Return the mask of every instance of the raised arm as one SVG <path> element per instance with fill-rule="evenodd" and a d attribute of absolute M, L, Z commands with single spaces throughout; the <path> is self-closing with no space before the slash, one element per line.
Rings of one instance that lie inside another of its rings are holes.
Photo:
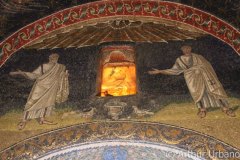
<path fill-rule="evenodd" d="M 148 71 L 148 74 L 152 75 L 156 74 L 160 74 L 160 70 L 154 68 L 153 67 L 151 71 Z"/>
<path fill-rule="evenodd" d="M 42 70 L 40 65 L 39 67 L 32 72 L 26 72 L 19 70 L 18 70 L 14 72 L 12 72 L 8 73 L 12 76 L 19 75 L 23 76 L 28 79 L 33 80 L 37 79 L 40 75 L 41 77 L 42 72 L 41 74 Z"/>
<path fill-rule="evenodd" d="M 173 75 L 178 75 L 182 73 L 183 71 L 183 70 L 180 66 L 178 62 L 179 61 L 178 58 L 172 68 L 163 70 L 154 69 L 154 67 L 152 71 L 148 71 L 148 73 L 152 75 L 154 74 L 158 74 Z"/>

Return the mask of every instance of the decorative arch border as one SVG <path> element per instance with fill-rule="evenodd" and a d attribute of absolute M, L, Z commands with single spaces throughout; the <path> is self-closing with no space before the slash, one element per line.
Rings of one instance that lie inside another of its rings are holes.
<path fill-rule="evenodd" d="M 229 158 L 238 158 L 240 150 L 210 136 L 191 130 L 175 126 L 160 123 L 125 121 L 107 121 L 103 122 L 92 122 L 80 124 L 58 129 L 44 133 L 22 141 L 4 150 L 0 151 L 0 159 L 6 160 L 11 159 L 37 159 L 40 157 L 55 153 L 59 151 L 77 146 L 77 145 L 94 143 L 112 141 L 121 141 L 134 142 L 153 143 L 173 147 L 193 153 L 202 153 L 202 158 L 207 159 L 217 159 L 222 160 L 227 158 L 224 156 L 215 155 L 212 153 L 224 153 L 224 155 L 229 154 Z"/>
<path fill-rule="evenodd" d="M 109 0 L 105 1 L 99 1 L 88 3 L 81 5 L 65 9 L 60 11 L 38 20 L 24 27 L 17 31 L 0 43 L 0 67 L 5 63 L 10 56 L 32 41 L 55 30 L 66 27 L 70 25 L 85 21 L 90 20 L 101 18 L 125 16 L 146 17 L 151 17 L 174 21 L 179 22 L 190 25 L 212 35 L 228 44 L 240 55 L 240 31 L 229 24 L 213 15 L 192 7 L 178 3 L 164 1 L 154 0 L 118 0 L 112 1 Z"/>

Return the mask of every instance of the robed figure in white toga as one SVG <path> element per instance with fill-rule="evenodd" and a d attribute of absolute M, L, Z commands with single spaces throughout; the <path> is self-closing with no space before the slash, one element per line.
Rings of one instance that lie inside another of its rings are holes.
<path fill-rule="evenodd" d="M 190 93 L 195 103 L 199 109 L 198 115 L 202 118 L 206 116 L 206 112 L 207 108 L 212 107 L 221 107 L 226 114 L 230 116 L 235 116 L 235 114 L 229 109 L 229 105 L 227 99 L 228 97 L 222 85 L 218 79 L 216 74 L 211 64 L 202 56 L 191 52 L 192 47 L 188 46 L 184 46 L 180 49 L 183 51 L 183 55 L 178 58 L 172 68 L 163 70 L 154 69 L 151 71 L 149 71 L 149 74 L 155 74 L 176 75 L 180 75 L 182 72 L 183 74 Z"/>
<path fill-rule="evenodd" d="M 10 72 L 10 75 L 21 75 L 30 80 L 35 80 L 35 82 L 30 93 L 25 107 L 22 121 L 19 124 L 19 129 L 23 129 L 25 127 L 27 120 L 34 119 L 39 119 L 39 124 L 56 124 L 47 120 L 44 118 L 50 116 L 53 110 L 56 103 L 60 103 L 65 102 L 68 98 L 69 93 L 68 72 L 63 64 L 57 63 L 59 56 L 58 54 L 51 54 L 49 57 L 49 62 L 40 66 L 32 72 L 24 72 L 19 70 L 15 72 Z"/>

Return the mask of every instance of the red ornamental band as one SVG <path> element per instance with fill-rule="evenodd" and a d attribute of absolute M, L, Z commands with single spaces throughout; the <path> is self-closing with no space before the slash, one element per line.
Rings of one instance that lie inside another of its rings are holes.
<path fill-rule="evenodd" d="M 127 19 L 128 16 L 141 17 L 149 17 L 162 19 L 179 22 L 190 25 L 218 38 L 228 44 L 240 55 L 240 33 L 238 29 L 230 25 L 226 22 L 210 14 L 195 8 L 177 3 L 164 1 L 154 0 L 118 0 L 112 1 L 99 1 L 88 3 L 70 8 L 65 9 L 43 18 L 36 21 L 24 27 L 17 31 L 0 43 L 0 66 L 2 66 L 11 55 L 16 52 L 23 47 L 34 40 L 38 39 L 40 37 L 58 29 L 66 27 L 70 25 L 88 21 L 89 20 L 96 20 L 103 18 L 110 18 L 117 17 L 121 16 Z"/>

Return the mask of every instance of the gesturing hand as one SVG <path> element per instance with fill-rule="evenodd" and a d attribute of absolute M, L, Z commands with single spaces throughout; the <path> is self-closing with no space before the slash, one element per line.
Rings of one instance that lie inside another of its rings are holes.
<path fill-rule="evenodd" d="M 160 74 L 161 72 L 162 71 L 154 68 L 153 67 L 151 71 L 148 71 L 148 74 L 152 75 L 156 74 Z"/>
<path fill-rule="evenodd" d="M 22 71 L 18 69 L 18 70 L 14 72 L 10 72 L 9 75 L 13 76 L 18 75 L 22 75 L 23 73 L 23 71 Z"/>

